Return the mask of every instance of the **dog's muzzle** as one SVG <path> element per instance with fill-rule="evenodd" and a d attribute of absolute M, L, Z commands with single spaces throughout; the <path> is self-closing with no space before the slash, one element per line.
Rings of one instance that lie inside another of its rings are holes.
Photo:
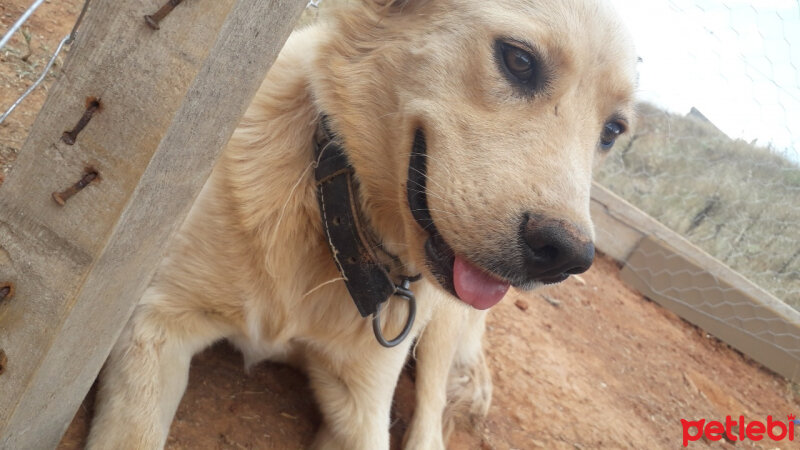
<path fill-rule="evenodd" d="M 566 280 L 570 275 L 585 272 L 591 266 L 594 256 L 594 246 L 591 239 L 580 227 L 564 219 L 551 218 L 541 214 L 527 213 L 523 214 L 517 239 L 510 235 L 508 248 L 504 251 L 500 250 L 497 255 L 486 255 L 480 266 L 455 253 L 440 233 L 430 212 L 426 190 L 428 165 L 426 136 L 422 130 L 416 130 L 409 165 L 407 187 L 407 197 L 412 216 L 428 236 L 425 245 L 425 254 L 429 271 L 443 288 L 456 297 L 478 309 L 487 309 L 501 300 L 510 284 L 525 290 L 543 284 L 557 283 Z M 483 267 L 494 268 L 491 272 Z"/>
<path fill-rule="evenodd" d="M 428 269 L 440 285 L 453 296 L 477 309 L 488 309 L 501 300 L 510 286 L 508 282 L 492 274 L 457 255 L 440 234 L 429 210 L 426 188 L 427 174 L 427 147 L 425 133 L 417 129 L 409 163 L 407 186 L 407 194 L 410 210 L 415 220 L 428 236 L 424 246 Z"/>
<path fill-rule="evenodd" d="M 591 239 L 578 227 L 569 221 L 562 219 L 555 219 L 535 214 L 525 214 L 521 225 L 520 236 L 524 253 L 524 276 L 533 281 L 548 284 L 556 283 L 566 280 L 570 275 L 583 273 L 589 269 L 593 262 L 595 253 L 595 248 Z"/>

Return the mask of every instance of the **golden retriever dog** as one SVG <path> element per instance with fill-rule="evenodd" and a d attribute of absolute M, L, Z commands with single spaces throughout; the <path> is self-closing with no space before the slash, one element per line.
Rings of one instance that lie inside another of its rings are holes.
<path fill-rule="evenodd" d="M 320 449 L 388 450 L 390 413 L 395 385 L 415 339 L 417 406 L 403 445 L 409 449 L 444 449 L 448 419 L 457 403 L 474 416 L 487 414 L 492 388 L 482 345 L 485 311 L 501 300 L 510 288 L 526 290 L 561 281 L 590 267 L 594 256 L 593 229 L 589 211 L 592 166 L 630 126 L 637 60 L 626 32 L 608 4 L 598 0 L 355 0 L 328 20 L 294 33 L 274 64 L 104 366 L 88 447 L 95 449 L 162 448 L 186 385 L 191 356 L 222 338 L 239 346 L 248 365 L 266 359 L 294 362 L 306 371 L 324 419 L 313 446 Z M 390 349 L 379 344 L 375 334 L 402 341 Z M 400 332 L 411 323 L 405 340 Z"/>

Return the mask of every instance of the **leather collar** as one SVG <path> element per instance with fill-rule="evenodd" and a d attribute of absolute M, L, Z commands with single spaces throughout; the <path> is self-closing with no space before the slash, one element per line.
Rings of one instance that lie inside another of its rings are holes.
<path fill-rule="evenodd" d="M 327 117 L 322 115 L 315 138 L 315 175 L 318 201 L 323 225 L 333 259 L 358 310 L 362 317 L 373 316 L 373 329 L 380 344 L 390 348 L 402 342 L 409 333 L 415 317 L 416 302 L 409 283 L 419 280 L 419 275 L 413 277 L 403 276 L 399 285 L 392 280 L 389 267 L 383 264 L 375 251 L 380 251 L 393 260 L 398 261 L 397 257 L 385 250 L 372 232 L 365 224 L 359 209 L 357 186 L 354 169 L 350 164 L 342 144 L 330 130 Z M 409 317 L 403 331 L 397 338 L 387 341 L 380 331 L 380 314 L 382 307 L 394 294 L 409 301 Z"/>

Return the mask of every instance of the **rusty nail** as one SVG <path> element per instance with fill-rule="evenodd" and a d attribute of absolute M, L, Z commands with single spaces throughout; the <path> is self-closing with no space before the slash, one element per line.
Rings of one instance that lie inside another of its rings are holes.
<path fill-rule="evenodd" d="M 14 285 L 11 283 L 2 283 L 0 286 L 0 301 L 3 301 L 7 299 L 11 299 L 14 295 Z"/>
<path fill-rule="evenodd" d="M 8 360 L 6 355 L 4 351 L 0 349 L 0 375 L 1 375 L 5 372 Z"/>
<path fill-rule="evenodd" d="M 69 131 L 65 131 L 62 135 L 62 141 L 69 145 L 74 145 L 78 135 L 88 123 L 92 117 L 101 107 L 100 99 L 90 97 L 87 99 L 86 110 L 83 115 L 73 129 Z"/>
<path fill-rule="evenodd" d="M 174 8 L 180 4 L 184 0 L 169 0 L 165 5 L 160 8 L 157 12 L 151 15 L 145 15 L 144 18 L 146 23 L 151 29 L 156 30 L 160 30 L 159 22 L 171 12 Z"/>
<path fill-rule="evenodd" d="M 64 206 L 67 200 L 81 190 L 94 181 L 98 177 L 98 173 L 93 169 L 89 168 L 81 179 L 73 185 L 62 191 L 53 193 L 52 197 L 59 205 Z"/>

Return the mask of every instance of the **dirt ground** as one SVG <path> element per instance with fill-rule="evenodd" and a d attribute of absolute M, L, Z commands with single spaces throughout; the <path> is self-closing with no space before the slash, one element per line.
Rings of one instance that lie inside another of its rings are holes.
<path fill-rule="evenodd" d="M 452 449 L 588 449 L 593 448 L 672 449 L 681 447 L 681 419 L 723 419 L 727 414 L 765 421 L 767 414 L 783 418 L 789 413 L 800 414 L 800 404 L 792 385 L 629 289 L 620 281 L 616 264 L 601 256 L 593 268 L 582 277 L 529 295 L 513 294 L 492 310 L 489 318 L 486 347 L 495 382 L 494 399 L 488 418 L 481 425 L 459 427 L 449 443 Z M 288 367 L 264 362 L 245 375 L 240 354 L 225 344 L 219 344 L 194 358 L 188 389 L 174 421 L 167 449 L 282 449 L 305 448 L 311 441 L 320 419 L 304 375 Z M 30 57 L 23 59 L 29 47 L 20 33 L 0 55 L 0 110 L 4 110 L 36 77 L 60 38 L 68 32 L 81 4 L 76 0 L 46 2 L 26 26 L 31 32 Z M 7 173 L 45 97 L 46 87 L 38 89 L 0 128 L 0 184 Z M 393 446 L 397 449 L 413 410 L 413 380 L 411 368 L 401 378 L 396 395 L 392 428 Z M 59 448 L 64 450 L 82 448 L 92 407 L 92 391 L 74 419 Z M 0 29 L 6 29 L 31 2 L 27 0 L 4 0 L 0 6 Z M 738 443 L 700 441 L 691 448 L 794 448 L 766 441 Z"/>
<path fill-rule="evenodd" d="M 14 102 L 39 76 L 61 39 L 69 33 L 83 3 L 77 0 L 62 0 L 57 2 L 49 1 L 44 3 L 6 46 L 0 52 L 0 114 L 4 113 Z M 52 73 L 57 73 L 66 55 L 62 52 L 58 58 L 51 73 L 47 78 L 45 83 L 34 91 L 0 126 L 0 183 L 1 185 L 26 137 L 29 129 L 46 97 L 48 87 L 56 77 Z M 0 4 L 0 28 L 3 34 L 32 2 L 28 0 L 3 0 Z"/>
<path fill-rule="evenodd" d="M 681 419 L 723 419 L 728 415 L 765 420 L 767 415 L 782 417 L 800 411 L 787 382 L 627 288 L 619 278 L 616 263 L 601 257 L 585 276 L 532 294 L 510 296 L 492 310 L 488 324 L 487 352 L 495 384 L 492 408 L 485 422 L 475 427 L 460 427 L 449 444 L 454 449 L 588 449 L 593 448 L 668 449 L 681 447 Z M 175 419 L 167 449 L 281 449 L 306 448 L 320 419 L 304 375 L 286 366 L 264 363 L 245 375 L 241 355 L 224 343 L 197 356 L 193 362 L 189 387 Z M 396 394 L 392 438 L 397 449 L 413 410 L 413 383 L 410 370 L 403 374 Z M 90 397 L 78 412 L 59 449 L 81 449 L 92 407 Z M 698 442 L 691 448 L 792 448 L 765 441 L 756 446 L 737 444 Z"/>

